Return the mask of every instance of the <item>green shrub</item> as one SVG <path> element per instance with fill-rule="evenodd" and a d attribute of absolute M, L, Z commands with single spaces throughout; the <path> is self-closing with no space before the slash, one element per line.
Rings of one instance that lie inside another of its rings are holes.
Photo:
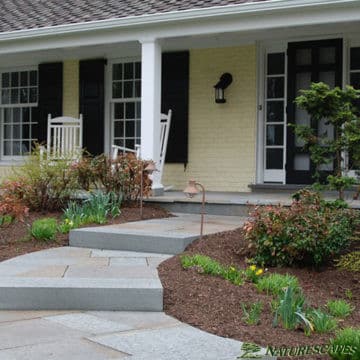
<path fill-rule="evenodd" d="M 198 272 L 214 276 L 219 276 L 230 281 L 232 283 L 236 285 L 242 285 L 244 282 L 244 275 L 243 271 L 239 270 L 232 266 L 228 267 L 223 265 L 207 256 L 197 254 L 192 256 L 186 255 L 181 256 L 181 263 L 184 269 L 193 268 L 197 268 Z"/>
<path fill-rule="evenodd" d="M 36 211 L 48 211 L 57 210 L 63 208 L 67 203 L 71 197 L 78 188 L 77 181 L 75 174 L 72 170 L 68 160 L 48 161 L 45 157 L 41 162 L 38 148 L 31 156 L 27 156 L 24 164 L 14 170 L 14 175 L 10 181 L 6 182 L 2 185 L 2 189 L 5 195 L 11 196 L 20 201 L 31 210 Z"/>
<path fill-rule="evenodd" d="M 345 270 L 359 273 L 360 271 L 360 251 L 355 251 L 344 255 L 342 255 L 337 262 L 336 266 L 343 270 Z"/>
<path fill-rule="evenodd" d="M 114 218 L 121 214 L 120 208 L 121 206 L 121 197 L 112 192 L 108 193 L 103 193 L 99 191 L 92 194 L 82 205 L 74 201 L 68 203 L 68 207 L 64 210 L 63 221 L 59 226 L 59 232 L 66 233 L 72 229 L 84 225 L 94 223 L 101 224 L 105 224 L 110 216 Z"/>
<path fill-rule="evenodd" d="M 259 291 L 263 291 L 268 294 L 277 295 L 281 295 L 286 287 L 292 286 L 295 290 L 295 288 L 299 288 L 299 284 L 298 279 L 294 276 L 287 274 L 283 275 L 275 273 L 273 274 L 269 274 L 264 276 L 258 280 L 256 286 Z"/>
<path fill-rule="evenodd" d="M 275 266 L 310 265 L 318 266 L 332 259 L 342 251 L 348 247 L 356 227 L 359 217 L 354 211 L 326 205 L 322 202 L 319 194 L 306 190 L 301 190 L 295 197 L 290 207 L 276 206 L 257 207 L 251 215 L 252 219 L 244 225 L 245 237 L 249 244 L 250 250 L 255 262 L 262 265 Z"/>
<path fill-rule="evenodd" d="M 313 329 L 313 326 L 309 320 L 306 316 L 304 310 L 305 304 L 305 300 L 304 296 L 299 288 L 295 288 L 289 285 L 280 297 L 279 300 L 279 306 L 276 311 L 274 319 L 273 324 L 276 327 L 280 321 L 284 328 L 290 330 L 294 330 L 300 325 L 302 325 L 304 331 L 308 336 Z"/>
<path fill-rule="evenodd" d="M 313 325 L 315 332 L 321 333 L 325 333 L 333 331 L 337 326 L 337 320 L 325 312 L 318 310 L 313 309 L 309 311 L 308 316 L 309 319 Z"/>
<path fill-rule="evenodd" d="M 360 329 L 350 328 L 347 328 L 340 330 L 336 333 L 336 337 L 331 340 L 331 345 L 339 347 L 339 351 L 330 351 L 329 354 L 333 360 L 356 360 L 360 359 Z M 346 349 L 347 354 L 344 353 L 344 346 Z"/>
<path fill-rule="evenodd" d="M 243 316 L 242 320 L 248 325 L 255 325 L 259 324 L 260 320 L 261 313 L 263 308 L 263 306 L 262 302 L 257 302 L 249 304 L 241 303 L 241 307 L 243 312 Z"/>
<path fill-rule="evenodd" d="M 336 317 L 343 318 L 347 317 L 348 316 L 353 312 L 354 308 L 349 303 L 344 300 L 339 299 L 341 300 L 331 300 L 327 302 L 327 307 L 329 310 L 330 314 Z"/>
<path fill-rule="evenodd" d="M 54 240 L 57 232 L 57 223 L 56 219 L 52 218 L 42 218 L 44 219 L 39 219 L 34 221 L 31 228 L 31 234 L 35 239 L 47 241 Z"/>

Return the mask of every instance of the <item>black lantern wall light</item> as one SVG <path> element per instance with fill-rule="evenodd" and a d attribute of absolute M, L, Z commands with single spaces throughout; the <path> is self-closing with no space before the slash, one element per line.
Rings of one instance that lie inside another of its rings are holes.
<path fill-rule="evenodd" d="M 220 79 L 216 85 L 214 85 L 215 91 L 215 102 L 218 103 L 225 103 L 226 101 L 224 91 L 228 86 L 232 83 L 233 79 L 232 75 L 229 73 L 223 73 L 220 78 Z"/>

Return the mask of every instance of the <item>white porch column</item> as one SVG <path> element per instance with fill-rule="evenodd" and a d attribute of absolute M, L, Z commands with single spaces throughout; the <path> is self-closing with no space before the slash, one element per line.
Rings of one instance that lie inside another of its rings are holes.
<path fill-rule="evenodd" d="M 160 146 L 160 124 L 161 102 L 161 47 L 157 40 L 147 40 L 141 41 L 142 45 L 142 90 L 141 97 L 142 101 L 141 108 L 141 155 L 143 159 L 155 161 L 156 165 L 159 166 Z M 153 175 L 153 195 L 159 195 L 163 193 L 163 186 L 159 177 L 159 173 L 155 172 Z"/>

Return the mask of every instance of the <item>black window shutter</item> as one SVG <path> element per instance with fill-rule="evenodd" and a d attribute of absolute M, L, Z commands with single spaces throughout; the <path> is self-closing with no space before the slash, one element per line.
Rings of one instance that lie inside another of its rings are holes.
<path fill-rule="evenodd" d="M 38 70 L 38 77 L 39 81 L 38 88 L 38 107 L 33 109 L 32 116 L 33 116 L 33 120 L 38 122 L 38 126 L 34 126 L 33 137 L 36 138 L 39 143 L 46 142 L 47 138 L 47 125 L 48 113 L 53 117 L 57 117 L 62 115 L 63 87 L 63 65 L 60 61 L 56 63 L 48 63 L 40 64 Z"/>
<path fill-rule="evenodd" d="M 97 155 L 104 152 L 104 73 L 106 61 L 103 59 L 98 59 L 94 60 L 88 60 L 80 61 L 80 66 L 79 70 L 80 74 L 79 84 L 80 90 L 80 112 L 83 116 L 83 144 L 84 148 L 93 155 Z"/>
<path fill-rule="evenodd" d="M 166 162 L 171 163 L 182 163 L 186 164 L 188 161 L 188 128 L 189 106 L 189 51 L 182 51 L 184 52 L 164 53 L 162 59 L 162 112 L 166 114 L 170 108 L 173 112 L 169 136 L 166 158 Z"/>

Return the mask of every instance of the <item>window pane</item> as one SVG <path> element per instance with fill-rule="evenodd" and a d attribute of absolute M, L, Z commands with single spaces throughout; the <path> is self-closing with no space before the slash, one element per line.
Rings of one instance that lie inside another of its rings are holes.
<path fill-rule="evenodd" d="M 141 81 L 137 80 L 136 82 L 135 80 L 135 97 L 141 97 Z"/>
<path fill-rule="evenodd" d="M 311 63 L 312 53 L 311 49 L 299 49 L 297 50 L 296 51 L 296 65 L 310 65 Z"/>
<path fill-rule="evenodd" d="M 21 139 L 20 125 L 13 125 L 13 139 Z"/>
<path fill-rule="evenodd" d="M 276 53 L 272 54 L 268 54 L 268 74 L 270 75 L 283 74 L 285 73 L 285 57 L 284 53 Z"/>
<path fill-rule="evenodd" d="M 122 139 L 116 139 L 114 140 L 115 144 L 115 145 L 120 146 L 124 146 L 124 140 Z"/>
<path fill-rule="evenodd" d="M 11 89 L 11 103 L 13 104 L 17 104 L 19 101 L 19 90 L 17 89 Z"/>
<path fill-rule="evenodd" d="M 140 119 L 141 117 L 141 102 L 139 101 L 137 102 L 136 103 L 136 118 Z"/>
<path fill-rule="evenodd" d="M 10 85 L 10 74 L 8 73 L 3 73 L 2 76 L 2 85 L 3 89 L 5 87 L 9 87 Z"/>
<path fill-rule="evenodd" d="M 26 141 L 22 141 L 21 144 L 21 151 L 22 155 L 28 155 L 30 152 L 30 142 Z"/>
<path fill-rule="evenodd" d="M 20 103 L 27 103 L 28 101 L 28 88 L 21 88 L 20 91 Z"/>
<path fill-rule="evenodd" d="M 114 104 L 115 110 L 114 108 L 115 113 L 114 116 L 115 114 L 115 119 L 123 119 L 124 117 L 124 104 L 122 103 L 116 103 L 118 104 Z"/>
<path fill-rule="evenodd" d="M 356 47 L 358 48 L 351 48 L 350 53 L 350 66 L 351 70 L 359 70 L 360 68 L 360 47 Z"/>
<path fill-rule="evenodd" d="M 30 125 L 22 125 L 22 139 L 30 139 L 30 133 L 29 131 Z"/>
<path fill-rule="evenodd" d="M 12 121 L 11 114 L 12 112 L 10 108 L 5 108 L 4 111 L 4 122 L 6 123 L 10 123 Z"/>
<path fill-rule="evenodd" d="M 141 62 L 136 62 L 135 65 L 135 78 L 137 79 L 141 79 Z"/>
<path fill-rule="evenodd" d="M 133 81 L 125 81 L 124 84 L 124 97 L 127 98 L 132 98 L 134 97 L 133 88 Z"/>
<path fill-rule="evenodd" d="M 32 88 L 29 89 L 29 103 L 36 103 L 37 101 L 37 88 L 32 87 Z"/>
<path fill-rule="evenodd" d="M 21 120 L 20 111 L 22 110 L 19 108 L 13 108 L 13 122 L 15 123 L 19 123 Z"/>
<path fill-rule="evenodd" d="M 267 104 L 267 122 L 283 122 L 284 118 L 284 105 L 283 101 L 268 101 Z"/>
<path fill-rule="evenodd" d="M 125 145 L 127 148 L 134 149 L 135 145 L 135 141 L 133 140 L 131 140 L 127 139 L 125 143 L 127 145 Z"/>
<path fill-rule="evenodd" d="M 266 169 L 283 169 L 283 149 L 267 149 L 266 152 Z"/>
<path fill-rule="evenodd" d="M 30 79 L 29 84 L 30 82 L 30 86 L 37 86 L 37 71 L 30 71 L 29 77 Z"/>
<path fill-rule="evenodd" d="M 12 137 L 12 125 L 4 125 L 4 138 L 7 139 L 11 139 Z"/>
<path fill-rule="evenodd" d="M 15 156 L 19 156 L 22 155 L 21 150 L 21 142 L 19 141 L 13 141 L 13 147 L 12 145 L 13 150 L 13 154 L 11 155 Z"/>
<path fill-rule="evenodd" d="M 296 154 L 294 158 L 294 170 L 301 171 L 309 171 L 310 169 L 310 158 L 309 154 Z"/>
<path fill-rule="evenodd" d="M 29 108 L 22 108 L 22 121 L 23 123 L 30 122 L 30 113 Z"/>
<path fill-rule="evenodd" d="M 12 72 L 11 75 L 11 87 L 15 87 L 19 86 L 19 73 L 17 72 Z"/>
<path fill-rule="evenodd" d="M 9 104 L 10 102 L 10 90 L 6 89 L 7 90 L 2 90 L 1 99 L 1 103 L 4 104 Z"/>
<path fill-rule="evenodd" d="M 134 64 L 132 63 L 125 63 L 124 66 L 124 79 L 133 79 L 134 77 Z"/>
<path fill-rule="evenodd" d="M 269 77 L 267 81 L 267 98 L 283 98 L 284 96 L 284 78 L 282 77 Z"/>
<path fill-rule="evenodd" d="M 351 85 L 356 89 L 360 90 L 360 73 L 351 73 L 350 76 L 350 85 Z"/>
<path fill-rule="evenodd" d="M 12 154 L 12 143 L 8 141 L 4 141 L 4 155 L 9 156 L 13 155 Z"/>
<path fill-rule="evenodd" d="M 135 104 L 133 103 L 126 103 L 126 119 L 134 119 L 135 117 Z"/>
<path fill-rule="evenodd" d="M 114 136 L 117 137 L 123 137 L 124 135 L 124 122 L 122 121 L 116 121 L 114 124 Z"/>
<path fill-rule="evenodd" d="M 24 71 L 20 73 L 20 86 L 28 86 L 28 72 L 26 71 Z"/>
<path fill-rule="evenodd" d="M 266 130 L 267 138 L 267 145 L 283 145 L 284 130 L 284 126 L 282 125 L 267 125 L 267 132 Z"/>
<path fill-rule="evenodd" d="M 113 82 L 113 98 L 122 98 L 122 82 Z"/>
<path fill-rule="evenodd" d="M 119 64 L 114 64 L 113 67 L 113 80 L 122 80 L 123 77 L 122 72 L 122 65 L 121 63 Z"/>
<path fill-rule="evenodd" d="M 136 121 L 136 137 L 141 137 L 141 121 Z"/>
<path fill-rule="evenodd" d="M 125 133 L 125 137 L 135 137 L 135 122 L 133 121 L 126 121 Z"/>
<path fill-rule="evenodd" d="M 319 48 L 319 63 L 322 64 L 335 64 L 336 60 L 336 48 L 334 47 L 322 47 L 324 48 Z"/>

